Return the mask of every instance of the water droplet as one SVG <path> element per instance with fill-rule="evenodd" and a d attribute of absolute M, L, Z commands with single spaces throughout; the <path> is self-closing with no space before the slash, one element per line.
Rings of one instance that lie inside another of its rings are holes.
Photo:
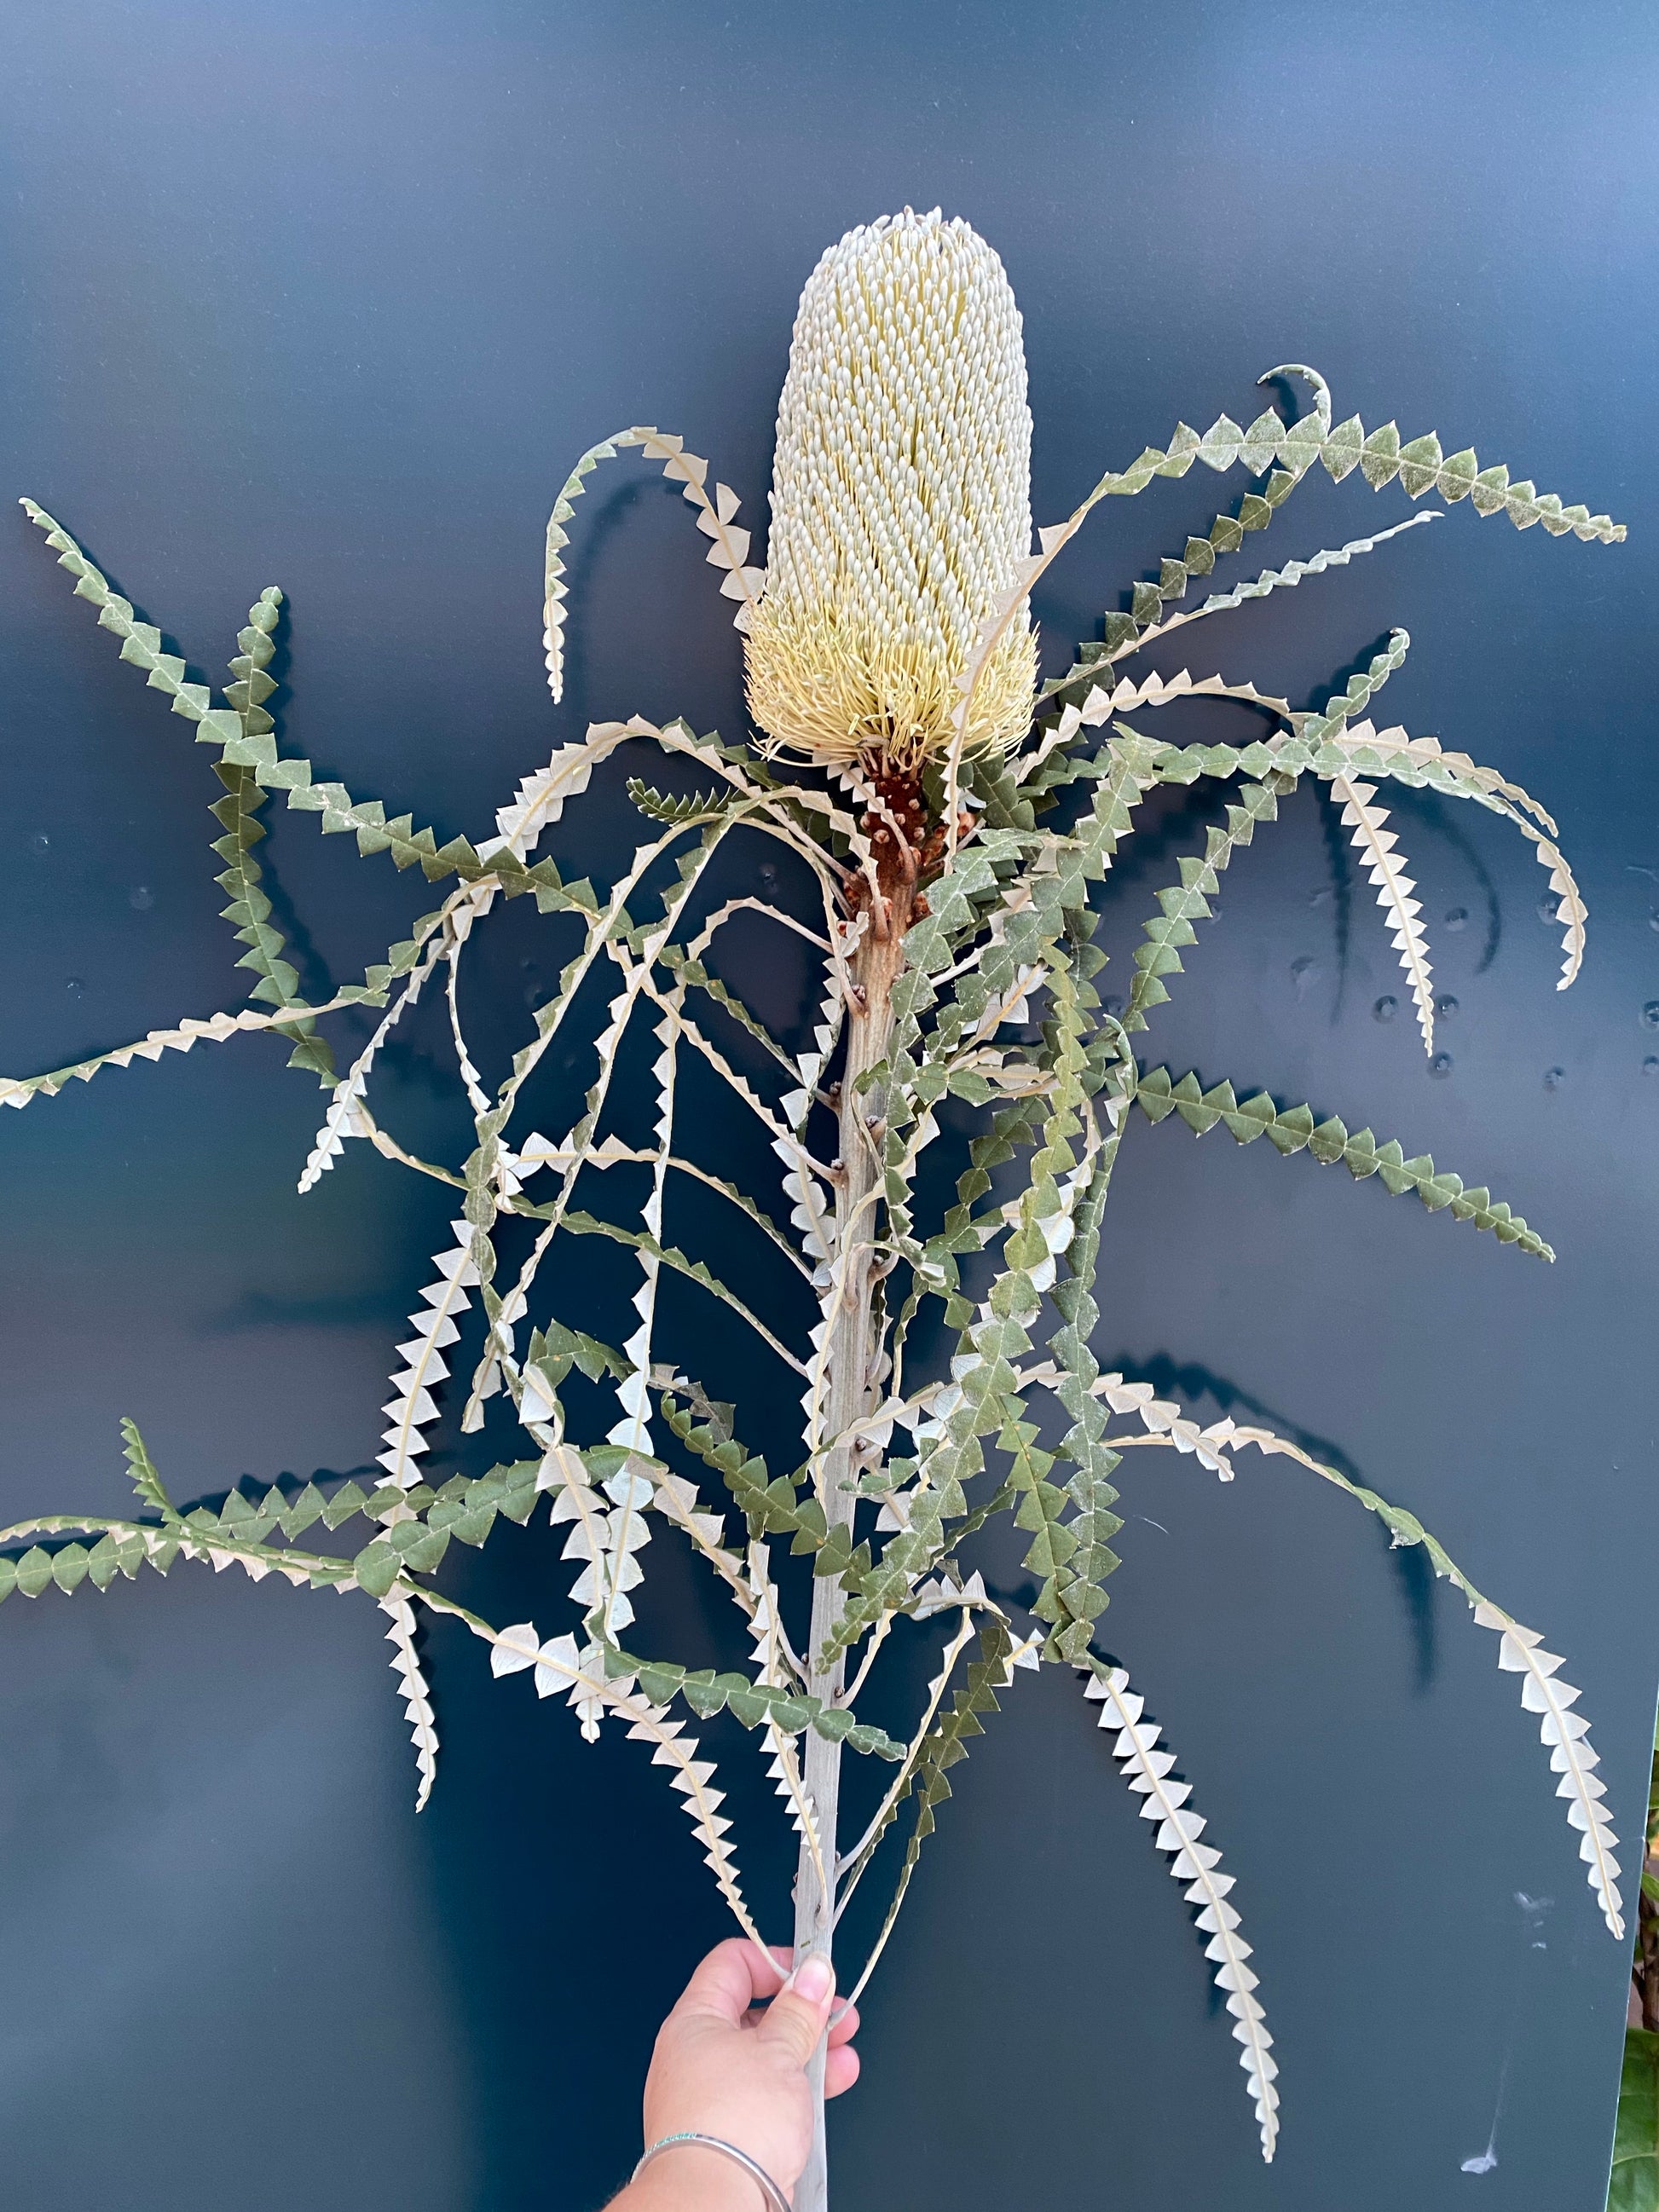
<path fill-rule="evenodd" d="M 1374 1018 L 1380 1023 L 1389 1023 L 1395 1018 L 1398 1010 L 1398 1000 L 1391 995 L 1385 994 L 1376 1000 L 1372 1009 Z"/>
<path fill-rule="evenodd" d="M 1453 1063 L 1451 1054 L 1443 1052 L 1435 1054 L 1429 1064 L 1429 1072 L 1435 1079 L 1444 1079 L 1452 1072 Z"/>
<path fill-rule="evenodd" d="M 153 908 L 155 902 L 153 892 L 148 885 L 139 885 L 133 888 L 129 894 L 129 904 L 134 911 L 145 912 Z"/>
<path fill-rule="evenodd" d="M 1659 1000 L 1647 1002 L 1644 1006 L 1642 1012 L 1642 1019 L 1644 1025 L 1651 1028 L 1659 1028 Z"/>
<path fill-rule="evenodd" d="M 1444 925 L 1447 929 L 1455 932 L 1462 929 L 1468 924 L 1468 915 L 1467 908 L 1460 906 L 1449 909 L 1444 917 Z"/>
<path fill-rule="evenodd" d="M 761 887 L 769 893 L 776 888 L 778 878 L 777 868 L 773 863 L 768 862 L 762 865 L 757 873 Z"/>
<path fill-rule="evenodd" d="M 1125 1008 L 1125 1000 L 1121 997 L 1113 995 L 1106 998 L 1103 1003 L 1103 1011 L 1109 1017 L 1115 1019 L 1121 1018 Z"/>
<path fill-rule="evenodd" d="M 1547 1091 L 1553 1091 L 1559 1088 L 1565 1079 L 1565 1070 L 1559 1066 L 1551 1067 L 1545 1072 L 1543 1078 L 1543 1086 Z"/>
<path fill-rule="evenodd" d="M 66 988 L 70 994 L 78 996 L 83 993 L 85 988 L 84 980 L 76 976 L 72 976 L 67 979 Z"/>
<path fill-rule="evenodd" d="M 1553 895 L 1547 895 L 1539 902 L 1537 911 L 1541 921 L 1548 924 L 1559 920 L 1559 904 L 1558 898 Z"/>
<path fill-rule="evenodd" d="M 1436 1000 L 1436 1012 L 1438 1016 L 1444 1017 L 1455 1015 L 1459 1012 L 1459 1002 L 1455 995 L 1444 994 Z"/>
<path fill-rule="evenodd" d="M 49 849 L 50 841 L 48 834 L 42 830 L 38 830 L 30 836 L 29 843 L 31 849 L 37 853 L 43 853 Z"/>
<path fill-rule="evenodd" d="M 1650 1055 L 1645 1057 L 1642 1064 L 1642 1072 L 1645 1077 L 1659 1076 L 1659 1056 Z"/>

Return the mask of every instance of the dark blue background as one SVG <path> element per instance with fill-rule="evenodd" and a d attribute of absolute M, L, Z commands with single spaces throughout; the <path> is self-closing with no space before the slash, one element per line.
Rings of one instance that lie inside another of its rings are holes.
<path fill-rule="evenodd" d="M 854 222 L 908 202 L 971 219 L 1003 254 L 1026 319 L 1041 520 L 1179 416 L 1249 420 L 1261 370 L 1287 356 L 1329 377 L 1339 413 L 1439 433 L 1632 526 L 1617 550 L 1478 525 L 1468 507 L 1362 563 L 1172 641 L 1164 659 L 1316 697 L 1401 621 L 1416 645 L 1382 719 L 1404 720 L 1516 775 L 1559 817 L 1593 914 L 1583 981 L 1559 999 L 1541 872 L 1490 817 L 1407 796 L 1399 811 L 1455 1010 L 1437 1080 L 1372 1002 L 1401 994 L 1370 892 L 1310 793 L 1226 880 L 1224 914 L 1146 1043 L 1184 1068 L 1361 1123 L 1490 1184 L 1557 1244 L 1553 1269 L 1263 1146 L 1136 1127 L 1103 1255 L 1101 1358 L 1320 1440 L 1435 1528 L 1470 1574 L 1571 1656 L 1623 1830 L 1638 1828 L 1655 1679 L 1653 1479 L 1659 838 L 1647 660 L 1652 650 L 1655 17 L 1648 6 L 848 5 L 251 1 L 5 8 L 3 487 L 47 505 L 216 679 L 253 594 L 291 594 L 284 746 L 441 833 L 486 830 L 515 779 L 591 713 L 743 725 L 737 645 L 680 503 L 635 462 L 595 491 L 579 540 L 572 685 L 551 714 L 538 646 L 540 533 L 574 454 L 635 420 L 683 432 L 761 518 L 772 419 L 800 283 Z M 1142 1454 L 1105 1638 L 1134 1670 L 1211 1815 L 1259 1951 L 1285 2093 L 1283 2148 L 1259 2162 L 1225 2022 L 1206 1999 L 1205 1964 L 1069 1680 L 1022 1678 L 959 1776 L 868 2008 L 865 2087 L 836 2114 L 841 2211 L 1593 2212 L 1607 2160 L 1626 1960 L 1601 1929 L 1514 1680 L 1444 1589 L 1389 1556 L 1373 1522 L 1283 1466 L 1249 1461 L 1224 1489 Z M 29 2212 L 577 2212 L 600 2201 L 637 2148 L 636 2090 L 652 2032 L 693 1957 L 724 1931 L 691 1838 L 635 1746 L 587 1750 L 477 1646 L 433 1633 L 444 1770 L 415 1821 L 410 1765 L 381 1639 L 362 1601 L 186 1571 L 0 1613 L 0 2172 Z M 362 1465 L 375 1450 L 383 1376 L 443 1219 L 365 1146 L 301 1203 L 319 1094 L 262 1040 L 138 1067 L 3 1120 L 6 1515 L 120 1509 L 117 1419 L 131 1412 L 184 1496 Z M 0 990 L 8 1072 L 48 1066 L 239 1000 L 209 866 L 204 756 L 126 668 L 21 519 L 0 524 Z M 345 979 L 431 902 L 386 864 L 279 823 L 266 855 L 309 985 Z M 1053 658 L 1242 482 L 1167 485 L 1111 505 L 1044 587 Z M 1407 511 L 1399 488 L 1302 492 L 1237 576 Z M 506 1529 L 457 1582 L 500 1620 L 551 1616 L 547 1539 Z M 1121 975 L 1151 892 L 1201 838 L 1201 806 L 1172 801 L 1109 910 Z M 389 1068 L 393 1108 L 416 1138 L 443 1121 L 418 1041 Z M 781 1930 L 782 1857 L 750 1852 Z"/>

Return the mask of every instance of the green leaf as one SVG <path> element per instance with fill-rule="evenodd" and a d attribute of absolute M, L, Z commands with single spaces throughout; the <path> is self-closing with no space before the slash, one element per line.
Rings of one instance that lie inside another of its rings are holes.
<path fill-rule="evenodd" d="M 590 1380 L 597 1382 L 609 1376 L 621 1381 L 634 1372 L 633 1363 L 622 1352 L 589 1335 L 552 1319 L 544 1329 L 532 1332 L 528 1355 L 531 1362 L 543 1365 L 552 1382 L 562 1383 L 573 1365 Z"/>
<path fill-rule="evenodd" d="M 1245 495 L 1237 516 L 1218 514 L 1205 537 L 1188 537 L 1181 556 L 1162 559 L 1158 584 L 1137 583 L 1133 587 L 1131 612 L 1106 614 L 1104 647 L 1084 645 L 1066 674 L 1043 685 L 1038 707 L 1045 722 L 1054 720 L 1066 704 L 1084 705 L 1091 691 L 1102 684 L 1110 689 L 1110 664 L 1134 650 L 1148 630 L 1160 624 L 1166 607 L 1180 602 L 1194 578 L 1212 574 L 1218 556 L 1238 550 L 1247 534 L 1264 526 L 1296 479 L 1288 474 L 1279 474 L 1270 483 L 1267 498 L 1253 493 Z"/>
<path fill-rule="evenodd" d="M 448 1532 L 441 1526 L 434 1527 L 420 1519 L 398 1522 L 388 1530 L 386 1540 L 406 1571 L 425 1573 L 434 1571 L 447 1551 L 449 1540 Z"/>
<path fill-rule="evenodd" d="M 671 825 L 679 825 L 715 817 L 728 811 L 738 795 L 732 791 L 690 793 L 680 796 L 661 794 L 637 777 L 629 777 L 626 787 L 629 799 L 639 811 L 649 817 Z"/>
<path fill-rule="evenodd" d="M 1316 386 L 1316 408 L 1287 426 L 1268 409 L 1245 431 L 1224 414 L 1202 435 L 1179 423 L 1167 449 L 1148 447 L 1125 471 L 1109 471 L 1093 489 L 1082 512 L 1104 496 L 1135 496 L 1159 477 L 1182 477 L 1197 460 L 1221 472 L 1240 463 L 1259 476 L 1278 462 L 1264 496 L 1248 495 L 1237 519 L 1217 517 L 1207 540 L 1212 552 L 1236 550 L 1247 530 L 1261 527 L 1316 459 L 1339 482 L 1358 465 L 1372 489 L 1380 489 L 1398 475 L 1413 499 L 1432 490 L 1449 505 L 1468 497 L 1481 516 L 1504 512 L 1519 529 L 1540 522 L 1549 533 L 1616 543 L 1625 537 L 1625 527 L 1579 506 L 1565 507 L 1556 495 L 1539 495 L 1531 483 L 1511 483 L 1506 466 L 1480 470 L 1472 450 L 1443 459 L 1438 437 L 1428 433 L 1403 445 L 1394 422 L 1368 434 L 1358 416 L 1331 428 L 1328 391 L 1316 373 L 1300 369 Z M 1190 539 L 1181 561 L 1164 561 L 1158 586 L 1138 586 L 1135 614 L 1108 617 L 1108 653 L 1124 649 L 1123 630 L 1113 636 L 1113 623 L 1139 626 L 1155 605 L 1182 594 L 1191 574 L 1207 573 L 1203 555 Z M 1068 688 L 1080 672 L 1074 667 L 1057 689 Z"/>
<path fill-rule="evenodd" d="M 1015 1526 L 1035 1537 L 1021 1564 L 1043 1583 L 1032 1612 L 1052 1629 L 1065 1624 L 1067 1615 L 1060 1596 L 1060 1573 L 1076 1549 L 1076 1539 L 1063 1525 L 1066 1492 L 1046 1480 L 1054 1457 L 1036 1447 L 1036 1425 L 1012 1416 L 997 1437 L 997 1446 L 1011 1458 L 1009 1481 L 1019 1502 L 1014 1516 Z"/>
<path fill-rule="evenodd" d="M 65 1594 L 71 1593 L 88 1575 L 89 1560 L 87 1549 L 77 1542 L 72 1542 L 55 1553 L 52 1559 L 52 1578 Z"/>
<path fill-rule="evenodd" d="M 1233 609 L 1343 566 L 1412 528 L 1438 519 L 1435 511 L 1424 511 L 1395 526 L 1319 552 L 1305 561 L 1291 559 L 1224 592 L 1210 595 L 1199 608 L 1168 617 L 1153 617 L 1153 627 L 1159 635 L 1223 611 Z M 1084 706 L 1091 690 L 1112 689 L 1115 664 L 1146 641 L 1148 626 L 1130 616 L 1108 614 L 1103 644 L 1084 645 L 1071 671 L 1043 688 L 1041 702 L 1042 726 L 1052 726 L 1066 703 Z M 1189 575 L 1209 575 L 1218 552 L 1235 550 L 1243 541 L 1243 529 L 1234 524 L 1234 542 L 1225 544 L 1216 535 L 1219 522 L 1208 538 L 1188 538 L 1183 561 Z M 1252 504 L 1253 494 L 1244 503 L 1253 513 L 1278 505 L 1295 480 L 1281 471 L 1269 483 L 1267 500 Z M 1182 594 L 1164 590 L 1159 595 L 1165 602 Z M 1165 576 L 1176 565 L 1165 560 Z"/>
<path fill-rule="evenodd" d="M 1437 1171 L 1430 1155 L 1407 1159 L 1397 1142 L 1379 1147 L 1369 1128 L 1352 1135 L 1335 1116 L 1316 1125 L 1308 1105 L 1278 1109 L 1265 1092 L 1240 1103 L 1230 1082 L 1201 1092 L 1196 1075 L 1190 1073 L 1174 1084 L 1166 1069 L 1139 1073 L 1134 1097 L 1148 1119 L 1158 1122 L 1175 1109 L 1200 1136 L 1223 1121 L 1237 1142 L 1246 1143 L 1264 1133 L 1284 1157 L 1307 1149 L 1321 1164 L 1343 1164 L 1358 1181 L 1376 1174 L 1392 1194 L 1416 1194 L 1430 1212 L 1445 1210 L 1534 1256 L 1553 1261 L 1554 1250 L 1503 1201 L 1493 1201 L 1485 1187 L 1469 1188 L 1452 1171 Z"/>
<path fill-rule="evenodd" d="M 560 1217 L 557 1204 L 535 1205 L 519 1198 L 514 1201 L 514 1211 L 532 1219 L 559 1220 L 559 1225 L 571 1235 L 601 1237 L 649 1255 L 665 1267 L 696 1283 L 734 1312 L 787 1364 L 804 1372 L 801 1365 L 747 1304 L 700 1260 L 692 1260 L 676 1247 L 665 1245 L 645 1231 L 635 1231 L 579 1209 L 568 1209 Z"/>
<path fill-rule="evenodd" d="M 1659 2212 L 1659 2033 L 1638 2028 L 1626 2029 L 1611 2176 L 1607 2203 L 1608 2212 Z"/>
<path fill-rule="evenodd" d="M 558 872 L 550 859 L 527 865 L 506 850 L 483 860 L 467 839 L 459 836 L 440 847 L 432 830 L 414 830 L 409 815 L 388 820 L 380 801 L 359 802 L 338 782 L 316 783 L 308 760 L 278 757 L 272 728 L 248 691 L 248 713 L 212 708 L 208 687 L 185 681 L 184 660 L 160 651 L 160 630 L 138 620 L 130 602 L 117 594 L 68 533 L 35 502 L 24 499 L 23 508 L 59 556 L 59 565 L 76 577 L 76 593 L 100 608 L 100 624 L 122 639 L 122 658 L 147 671 L 148 683 L 170 697 L 173 711 L 199 725 L 199 740 L 220 744 L 225 765 L 249 769 L 261 789 L 284 793 L 289 807 L 321 814 L 325 834 L 354 832 L 362 853 L 388 852 L 400 871 L 416 865 L 434 882 L 454 873 L 468 883 L 494 877 L 509 897 L 532 891 L 548 908 L 568 903 Z"/>
<path fill-rule="evenodd" d="M 708 1718 L 723 1709 L 728 1693 L 726 1686 L 717 1682 L 714 1669 L 687 1672 L 681 1683 L 681 1693 L 698 1717 Z"/>
<path fill-rule="evenodd" d="M 161 1514 L 164 1521 L 176 1522 L 180 1519 L 150 1460 L 141 1435 L 134 1421 L 124 1417 L 119 1425 L 125 1444 L 124 1455 L 128 1463 L 136 1491 L 143 1502 Z"/>
<path fill-rule="evenodd" d="M 1410 647 L 1409 633 L 1398 627 L 1392 631 L 1387 648 L 1371 659 L 1366 671 L 1351 677 L 1343 694 L 1329 701 L 1319 714 L 1296 718 L 1297 738 L 1305 745 L 1322 745 L 1368 707 L 1374 696 L 1403 663 Z"/>
<path fill-rule="evenodd" d="M 732 1407 L 710 1401 L 699 1385 L 692 1383 L 663 1394 L 660 1412 L 675 1436 L 719 1475 L 747 1520 L 751 1537 L 786 1534 L 793 1535 L 794 1552 L 817 1551 L 827 1531 L 823 1510 L 815 1498 L 800 1498 L 797 1484 L 786 1477 L 771 1477 L 764 1458 L 749 1452 L 732 1434 Z"/>
<path fill-rule="evenodd" d="M 765 1026 L 732 990 L 699 959 L 687 955 L 677 945 L 665 942 L 657 947 L 655 957 L 678 981 L 704 994 L 785 1068 L 793 1086 L 800 1082 L 800 1070 Z M 775 1238 L 779 1235 L 775 1226 L 754 1203 L 736 1187 L 716 1179 L 720 1188 L 752 1215 Z"/>
<path fill-rule="evenodd" d="M 54 1580 L 52 1558 L 43 1548 L 37 1545 L 29 1549 L 16 1563 L 16 1586 L 27 1598 L 37 1598 Z"/>
<path fill-rule="evenodd" d="M 398 1552 L 387 1539 L 377 1538 L 352 1560 L 352 1572 L 361 1587 L 370 1595 L 377 1598 L 384 1596 L 397 1579 L 402 1565 Z"/>
<path fill-rule="evenodd" d="M 903 1757 L 903 1747 L 879 1729 L 859 1722 L 846 1708 L 826 1709 L 817 1698 L 793 1695 L 735 1672 L 716 1673 L 711 1668 L 689 1670 L 670 1662 L 641 1659 L 612 1644 L 605 1650 L 605 1671 L 610 1679 L 632 1678 L 650 1704 L 665 1708 L 680 1696 L 699 1718 L 708 1719 L 728 1707 L 746 1729 L 767 1720 L 792 1735 L 810 1728 L 830 1741 L 848 1745 L 856 1751 L 895 1759 Z"/>
<path fill-rule="evenodd" d="M 331 1531 L 353 1515 L 363 1511 L 367 1502 L 364 1492 L 354 1480 L 344 1483 L 324 1505 L 322 1516 L 325 1524 Z"/>
<path fill-rule="evenodd" d="M 284 956 L 285 939 L 271 918 L 272 911 L 252 848 L 267 833 L 257 817 L 266 798 L 249 768 L 222 757 L 214 764 L 227 794 L 210 809 L 224 832 L 211 848 L 226 865 L 216 880 L 229 899 L 222 916 L 234 924 L 236 940 L 249 948 L 236 963 L 258 976 L 252 999 L 283 1011 L 293 1006 L 299 1018 L 279 1032 L 295 1041 L 289 1065 L 307 1067 L 327 1087 L 337 1079 L 332 1054 L 297 993 L 298 973 Z M 238 635 L 239 653 L 230 664 L 234 681 L 226 690 L 235 716 L 228 723 L 217 714 L 203 717 L 198 742 L 216 737 L 227 751 L 234 739 L 252 740 L 272 732 L 276 725 L 263 702 L 278 688 L 265 671 L 272 656 L 283 595 L 270 586 L 250 611 L 247 625 Z"/>
<path fill-rule="evenodd" d="M 977 1634 L 978 1655 L 969 1664 L 965 1684 L 954 1693 L 950 1708 L 939 1716 L 925 1741 L 902 1792 L 891 1808 L 892 1814 L 914 1790 L 919 1796 L 916 1815 L 877 1947 L 878 1951 L 896 1921 L 926 1839 L 935 1832 L 937 1808 L 952 1795 L 947 1771 L 967 1757 L 969 1741 L 984 1732 L 981 1716 L 1000 1710 L 996 1689 L 1006 1674 L 1012 1644 L 1005 1624 L 994 1617 L 988 1619 Z"/>
<path fill-rule="evenodd" d="M 485 1542 L 499 1514 L 523 1525 L 529 1519 L 538 1499 L 541 1462 L 532 1460 L 496 1466 L 478 1478 L 453 1477 L 425 1508 L 423 1517 L 429 1529 L 478 1548 Z"/>
<path fill-rule="evenodd" d="M 685 1678 L 685 1669 L 663 1662 L 647 1662 L 635 1670 L 639 1689 L 651 1705 L 665 1708 L 672 1704 Z"/>
<path fill-rule="evenodd" d="M 1146 1028 L 1146 1008 L 1164 1002 L 1170 995 L 1161 978 L 1182 968 L 1178 949 L 1196 942 L 1193 922 L 1212 917 L 1211 899 L 1218 894 L 1217 878 L 1237 851 L 1251 842 L 1258 823 L 1276 819 L 1278 802 L 1296 788 L 1296 775 L 1274 772 L 1264 781 L 1242 784 L 1237 801 L 1226 804 L 1226 827 L 1208 830 L 1203 859 L 1188 858 L 1180 862 L 1180 882 L 1158 893 L 1158 915 L 1141 926 L 1147 942 L 1136 949 L 1133 957 L 1137 971 L 1122 1025 L 1132 1032 Z"/>

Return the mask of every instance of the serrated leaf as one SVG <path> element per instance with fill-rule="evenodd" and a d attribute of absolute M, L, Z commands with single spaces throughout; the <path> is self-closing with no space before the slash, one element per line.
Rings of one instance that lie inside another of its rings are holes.
<path fill-rule="evenodd" d="M 1443 1208 L 1535 1256 L 1553 1261 L 1554 1250 L 1505 1205 L 1493 1201 L 1485 1188 L 1468 1188 L 1450 1171 L 1437 1171 L 1430 1155 L 1407 1161 L 1397 1141 L 1379 1148 L 1369 1128 L 1351 1136 L 1343 1122 L 1334 1117 L 1316 1126 L 1311 1108 L 1303 1104 L 1279 1110 L 1265 1092 L 1237 1109 L 1231 1084 L 1218 1085 L 1202 1093 L 1195 1073 L 1173 1083 L 1166 1069 L 1139 1073 L 1134 1098 L 1148 1119 L 1157 1123 L 1175 1109 L 1200 1136 L 1224 1121 L 1239 1143 L 1265 1133 L 1281 1156 L 1307 1150 L 1323 1165 L 1345 1164 L 1358 1181 L 1376 1174 L 1393 1194 L 1416 1194 L 1431 1212 Z"/>
<path fill-rule="evenodd" d="M 1220 1853 L 1200 1839 L 1207 1823 L 1190 1808 L 1188 1786 L 1172 1778 L 1173 1756 L 1160 1747 L 1160 1730 L 1144 1718 L 1144 1700 L 1130 1689 L 1125 1671 L 1091 1659 L 1087 1694 L 1101 1703 L 1099 1725 L 1112 1733 L 1114 1752 L 1132 1789 L 1142 1798 L 1141 1816 L 1157 1822 L 1157 1845 L 1171 1856 L 1171 1874 L 1185 1888 L 1186 1901 L 1198 1908 L 1197 1925 L 1209 1938 L 1206 1956 L 1214 1963 L 1214 1978 L 1230 2012 L 1261 2134 L 1263 2162 L 1272 2162 L 1278 2133 L 1277 2066 L 1249 1960 L 1251 1948 L 1242 1936 L 1237 1908 L 1230 1899 L 1234 1880 L 1219 1873 Z"/>

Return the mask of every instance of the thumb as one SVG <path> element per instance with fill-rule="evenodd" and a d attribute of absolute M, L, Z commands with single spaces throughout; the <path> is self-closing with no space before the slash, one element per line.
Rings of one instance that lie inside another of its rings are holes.
<path fill-rule="evenodd" d="M 763 2041 L 782 2050 L 794 2064 L 805 2069 L 826 2029 L 835 1988 L 834 1967 L 822 1954 L 812 1954 L 804 1961 L 768 2009 L 757 2032 Z"/>

